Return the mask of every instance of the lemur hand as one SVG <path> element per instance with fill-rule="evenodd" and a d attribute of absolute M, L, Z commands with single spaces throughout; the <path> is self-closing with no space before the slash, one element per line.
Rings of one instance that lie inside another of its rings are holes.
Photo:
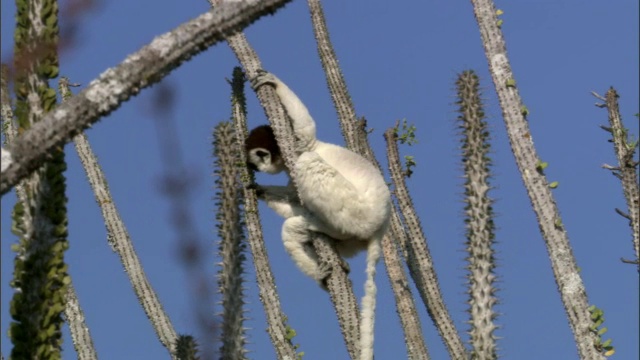
<path fill-rule="evenodd" d="M 277 78 L 273 74 L 266 71 L 267 70 L 259 69 L 258 68 L 256 76 L 250 79 L 250 83 L 253 90 L 256 91 L 262 86 L 266 84 L 269 84 L 275 87 L 277 84 Z"/>
<path fill-rule="evenodd" d="M 257 197 L 260 198 L 264 197 L 265 191 L 264 187 L 256 183 L 254 183 L 247 185 L 246 188 L 251 190 L 255 190 L 256 194 Z"/>

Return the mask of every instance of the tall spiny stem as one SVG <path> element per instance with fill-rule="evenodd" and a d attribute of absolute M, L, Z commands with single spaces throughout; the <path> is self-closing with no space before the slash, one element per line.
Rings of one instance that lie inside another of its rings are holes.
<path fill-rule="evenodd" d="M 591 322 L 587 294 L 573 253 L 548 181 L 540 169 L 541 161 L 536 151 L 527 121 L 528 110 L 523 105 L 507 55 L 505 43 L 496 13 L 496 9 L 492 0 L 472 0 L 473 7 L 493 82 L 499 99 L 513 154 L 538 221 L 540 230 L 547 248 L 556 282 L 581 359 L 603 359 L 604 357 L 596 347 L 598 339 L 596 334 L 590 331 Z"/>
<path fill-rule="evenodd" d="M 97 355 L 91 334 L 85 320 L 85 315 L 80 305 L 79 300 L 72 282 L 69 282 L 66 296 L 65 317 L 70 329 L 71 337 L 79 360 L 97 360 Z M 68 78 L 62 77 L 59 81 L 59 89 L 63 102 L 67 101 L 72 95 Z"/>
<path fill-rule="evenodd" d="M 399 249 L 406 249 L 408 238 L 395 207 L 392 208 L 390 229 L 382 240 L 383 257 L 396 302 L 396 308 L 403 328 L 408 356 L 411 359 L 429 360 L 429 356 L 416 306 L 407 275 L 399 255 Z M 356 138 L 361 149 L 365 150 L 364 156 L 375 165 L 381 172 L 381 166 L 373 154 L 366 133 L 366 121 L 364 118 L 358 121 L 358 134 Z"/>
<path fill-rule="evenodd" d="M 270 265 L 268 256 L 264 242 L 258 209 L 257 198 L 254 190 L 249 189 L 249 185 L 254 183 L 254 176 L 245 165 L 247 162 L 244 143 L 248 133 L 246 121 L 246 100 L 244 90 L 245 75 L 240 67 L 236 67 L 233 72 L 232 85 L 232 116 L 235 126 L 235 130 L 239 167 L 239 178 L 243 185 L 244 213 L 248 236 L 248 241 L 251 251 L 259 289 L 259 296 L 264 308 L 268 326 L 267 330 L 277 355 L 278 359 L 294 359 L 296 352 L 288 337 L 286 325 L 286 317 L 282 310 Z"/>
<path fill-rule="evenodd" d="M 333 102 L 337 112 L 343 135 L 347 147 L 363 156 L 377 166 L 378 170 L 382 173 L 382 168 L 375 158 L 374 154 L 368 142 L 365 120 L 357 121 L 355 109 L 347 88 L 336 54 L 333 48 L 326 23 L 323 9 L 320 0 L 308 0 L 308 4 L 315 36 L 318 52 Z M 392 234 L 392 232 L 388 232 L 382 240 L 383 257 L 392 286 L 396 302 L 397 309 L 403 328 L 408 354 L 412 359 L 429 359 L 414 301 L 409 287 L 404 285 L 408 283 L 405 271 L 400 261 Z"/>
<path fill-rule="evenodd" d="M 66 169 L 63 149 L 58 147 L 50 151 L 48 162 L 39 165 L 34 173 L 23 181 L 25 201 L 18 202 L 13 210 L 14 233 L 20 237 L 19 242 L 14 248 L 16 252 L 14 278 L 11 284 L 16 291 L 11 301 L 11 315 L 14 321 L 10 324 L 9 335 L 14 345 L 10 356 L 14 359 L 61 359 L 63 312 L 65 308 L 67 287 L 70 281 L 64 259 L 64 252 L 68 247 L 67 234 L 66 187 L 63 173 Z M 47 83 L 58 75 L 57 43 L 58 35 L 58 3 L 54 0 L 32 1 L 18 0 L 16 4 L 18 9 L 15 42 L 15 63 L 16 117 L 19 135 L 43 119 L 44 115 L 55 107 L 57 99 L 55 90 Z M 16 142 L 21 141 L 18 135 Z"/>
<path fill-rule="evenodd" d="M 497 301 L 494 295 L 496 291 L 494 285 L 495 277 L 494 273 L 495 261 L 493 248 L 495 235 L 493 205 L 493 200 L 488 197 L 491 159 L 489 157 L 490 145 L 488 141 L 489 134 L 479 91 L 479 79 L 473 71 L 465 71 L 459 75 L 456 84 L 459 109 L 459 127 L 462 133 L 462 160 L 464 169 L 465 209 L 465 218 L 468 256 L 467 277 L 469 284 L 469 308 L 471 331 L 472 359 L 483 360 L 492 360 L 497 358 L 496 339 L 494 333 L 496 326 L 493 321 L 497 315 L 492 308 Z"/>
<path fill-rule="evenodd" d="M 409 194 L 404 178 L 397 143 L 397 128 L 389 128 L 384 135 L 387 145 L 387 154 L 390 172 L 396 190 L 395 195 L 402 213 L 407 231 L 409 235 L 406 244 L 407 263 L 412 277 L 430 316 L 447 348 L 452 359 L 461 360 L 468 358 L 467 352 L 457 331 L 446 306 L 441 292 L 432 259 L 427 244 L 427 240 Z M 393 221 L 399 220 L 399 217 L 393 217 Z"/>
<path fill-rule="evenodd" d="M 245 348 L 247 342 L 244 325 L 244 314 L 245 296 L 243 291 L 245 250 L 244 236 L 240 208 L 242 200 L 240 184 L 237 171 L 239 150 L 236 140 L 232 122 L 220 122 L 214 129 L 215 180 L 217 207 L 216 215 L 219 243 L 220 269 L 218 273 L 218 288 L 221 295 L 222 313 L 220 359 L 246 359 L 247 350 Z"/>
<path fill-rule="evenodd" d="M 629 139 L 629 131 L 623 125 L 618 105 L 618 95 L 615 89 L 612 87 L 606 92 L 605 105 L 608 111 L 608 115 L 610 127 L 605 129 L 612 134 L 615 153 L 618 160 L 618 166 L 614 167 L 606 166 L 621 180 L 624 194 L 627 204 L 628 213 L 625 213 L 620 210 L 616 209 L 619 214 L 628 219 L 632 234 L 632 242 L 636 257 L 635 261 L 638 266 L 638 271 L 640 272 L 640 194 L 637 172 L 638 161 L 634 160 L 634 157 L 638 148 L 639 138 L 634 141 Z"/>

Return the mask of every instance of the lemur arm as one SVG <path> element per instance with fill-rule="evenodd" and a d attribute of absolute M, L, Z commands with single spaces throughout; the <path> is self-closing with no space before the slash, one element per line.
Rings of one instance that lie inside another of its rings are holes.
<path fill-rule="evenodd" d="M 251 80 L 251 84 L 254 90 L 265 84 L 271 84 L 274 88 L 287 114 L 291 120 L 298 147 L 305 150 L 312 148 L 316 141 L 316 130 L 315 123 L 304 104 L 290 88 L 273 74 L 259 69 L 258 75 Z"/>
<path fill-rule="evenodd" d="M 250 186 L 256 190 L 256 194 L 260 199 L 264 200 L 266 204 L 278 214 L 286 219 L 300 214 L 302 210 L 299 198 L 296 191 L 290 186 L 264 186 L 255 184 Z"/>

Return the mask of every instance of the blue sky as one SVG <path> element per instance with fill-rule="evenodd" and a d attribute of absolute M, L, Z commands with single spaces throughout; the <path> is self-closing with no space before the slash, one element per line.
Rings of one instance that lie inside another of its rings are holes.
<path fill-rule="evenodd" d="M 384 165 L 383 131 L 403 118 L 416 125 L 419 144 L 401 150 L 404 155 L 415 155 L 418 165 L 408 183 L 421 219 L 448 307 L 461 333 L 467 330 L 462 189 L 453 82 L 458 72 L 473 68 L 481 77 L 493 138 L 494 175 L 492 196 L 496 199 L 499 294 L 500 353 L 504 359 L 577 359 L 576 349 L 553 278 L 546 250 L 511 153 L 469 1 L 325 1 L 325 12 L 337 54 L 359 116 L 366 116 L 371 128 L 370 142 Z M 604 1 L 528 1 L 496 3 L 505 12 L 503 29 L 518 88 L 528 108 L 532 136 L 541 157 L 550 164 L 546 175 L 561 184 L 554 192 L 591 302 L 605 311 L 605 325 L 617 351 L 615 359 L 639 359 L 638 272 L 618 259 L 633 257 L 629 226 L 613 209 L 626 207 L 618 180 L 599 166 L 616 161 L 606 133 L 597 126 L 607 122 L 606 109 L 595 108 L 591 90 L 604 94 L 610 85 L 619 89 L 622 118 L 637 136 L 638 88 L 638 2 L 634 0 Z M 148 276 L 179 333 L 196 332 L 185 269 L 178 259 L 179 242 L 169 221 L 170 203 L 160 192 L 159 183 L 164 169 L 151 107 L 151 90 L 144 91 L 86 132 L 106 174 L 113 195 Z M 161 359 L 167 357 L 135 297 L 116 254 L 108 246 L 102 218 L 72 144 L 68 145 L 69 269 L 101 359 Z M 177 97 L 172 114 L 185 163 L 197 179 L 190 204 L 212 276 L 216 264 L 211 143 L 213 125 L 230 115 L 228 79 L 237 61 L 224 43 L 195 57 L 162 81 L 174 87 Z M 77 45 L 61 56 L 61 74 L 84 85 L 159 35 L 207 10 L 207 1 L 137 1 L 102 1 L 79 19 Z M 301 96 L 317 121 L 319 139 L 344 144 L 315 48 L 306 2 L 296 0 L 274 16 L 264 18 L 245 31 L 267 70 L 276 74 Z M 348 358 L 328 296 L 298 270 L 284 252 L 280 239 L 281 218 L 262 206 L 265 239 L 282 304 L 307 360 Z M 379 291 L 376 326 L 376 359 L 402 359 L 406 353 L 390 287 L 381 262 L 377 278 Z M 2 197 L 1 286 L 1 348 L 5 357 L 10 351 L 8 309 L 15 237 L 10 233 L 10 212 L 16 197 L 12 194 Z M 249 351 L 253 359 L 274 359 L 256 286 L 253 265 L 247 264 Z M 2 60 L 11 57 L 15 7 L 12 1 L 2 1 Z M 422 304 L 418 302 L 426 342 L 433 359 L 446 359 L 445 349 Z M 357 297 L 361 297 L 364 278 L 364 256 L 350 262 Z M 253 93 L 248 93 L 250 127 L 267 122 Z M 66 331 L 64 359 L 76 359 L 71 341 Z M 285 178 L 261 175 L 260 183 L 284 184 Z"/>

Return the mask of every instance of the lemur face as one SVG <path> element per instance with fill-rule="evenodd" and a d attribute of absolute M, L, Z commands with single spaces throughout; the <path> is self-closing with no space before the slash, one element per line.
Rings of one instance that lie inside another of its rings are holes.
<path fill-rule="evenodd" d="M 245 144 L 245 150 L 247 153 L 247 166 L 255 171 L 261 171 L 273 174 L 281 173 L 285 168 L 283 159 L 272 129 L 269 125 L 263 125 L 255 128 L 250 132 Z"/>

